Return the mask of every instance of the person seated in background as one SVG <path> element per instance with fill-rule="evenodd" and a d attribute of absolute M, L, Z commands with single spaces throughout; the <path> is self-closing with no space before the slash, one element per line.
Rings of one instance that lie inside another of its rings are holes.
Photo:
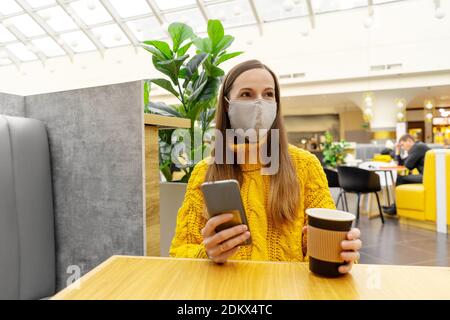
<path fill-rule="evenodd" d="M 425 157 L 426 152 L 431 149 L 424 143 L 420 141 L 415 141 L 413 136 L 409 134 L 405 134 L 400 137 L 399 141 L 396 145 L 395 155 L 395 159 L 399 165 L 403 165 L 410 171 L 417 169 L 420 174 L 410 174 L 403 176 L 397 176 L 396 186 L 404 184 L 422 183 Z M 388 207 L 384 207 L 383 210 L 386 214 L 395 215 L 396 213 L 396 207 L 395 203 Z M 407 156 L 402 158 L 400 153 L 400 149 L 401 149 L 407 152 Z"/>

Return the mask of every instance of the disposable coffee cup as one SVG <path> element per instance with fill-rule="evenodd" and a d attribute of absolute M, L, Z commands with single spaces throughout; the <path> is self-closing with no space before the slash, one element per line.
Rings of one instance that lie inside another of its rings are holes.
<path fill-rule="evenodd" d="M 322 208 L 310 208 L 305 211 L 308 216 L 307 237 L 307 250 L 309 257 L 309 268 L 311 272 L 326 277 L 337 277 L 343 275 L 337 270 L 341 266 L 346 264 L 340 255 L 342 251 L 341 242 L 347 238 L 347 234 L 350 230 L 355 217 L 353 214 L 338 210 Z"/>

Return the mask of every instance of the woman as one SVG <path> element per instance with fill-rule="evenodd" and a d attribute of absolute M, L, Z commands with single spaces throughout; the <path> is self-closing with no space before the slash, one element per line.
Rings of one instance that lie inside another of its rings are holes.
<path fill-rule="evenodd" d="M 210 163 L 211 158 L 200 161 L 195 167 L 190 178 L 183 204 L 178 213 L 176 232 L 169 254 L 174 257 L 208 258 L 217 263 L 223 263 L 230 259 L 264 260 L 275 261 L 307 261 L 306 242 L 306 220 L 305 209 L 310 208 L 335 208 L 321 164 L 315 156 L 308 152 L 288 144 L 280 108 L 280 91 L 276 76 L 268 67 L 256 60 L 250 60 L 237 65 L 228 72 L 224 79 L 219 95 L 216 116 L 216 127 L 225 138 L 226 130 L 255 126 L 255 108 L 240 109 L 260 103 L 262 107 L 257 117 L 266 121 L 258 121 L 257 129 L 278 129 L 279 168 L 274 175 L 261 175 L 261 161 L 228 164 Z M 215 233 L 217 226 L 232 219 L 232 215 L 226 213 L 207 219 L 205 212 L 203 196 L 199 187 L 204 181 L 217 181 L 227 179 L 238 179 L 251 235 L 245 224 L 237 226 Z M 359 229 L 353 228 L 347 235 L 348 240 L 342 242 L 342 257 L 347 263 L 339 268 L 340 273 L 347 273 L 358 258 L 361 245 Z M 248 157 L 249 143 L 231 146 L 235 152 L 244 147 Z M 271 136 L 268 134 L 257 142 L 259 147 L 263 143 L 271 144 Z M 252 244 L 248 246 L 239 245 L 251 236 Z M 227 144 L 223 143 L 223 148 L 231 147 Z"/>

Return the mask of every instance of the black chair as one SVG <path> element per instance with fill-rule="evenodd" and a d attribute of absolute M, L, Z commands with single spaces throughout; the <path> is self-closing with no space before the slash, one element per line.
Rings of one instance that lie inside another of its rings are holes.
<path fill-rule="evenodd" d="M 344 166 L 340 166 L 337 168 L 340 187 L 344 190 L 344 198 L 347 203 L 345 193 L 357 193 L 357 212 L 356 221 L 359 222 L 360 204 L 360 200 L 361 194 L 375 193 L 376 197 L 381 220 L 384 224 L 384 219 L 380 204 L 378 193 L 381 189 L 379 176 L 374 172 L 356 167 Z"/>
<path fill-rule="evenodd" d="M 348 211 L 348 207 L 346 207 L 346 202 L 345 204 L 343 195 L 344 191 L 341 187 L 339 183 L 338 173 L 337 170 L 332 169 L 323 167 L 324 171 L 326 175 L 328 182 L 328 187 L 331 188 L 339 188 L 340 190 L 336 203 L 337 208 L 338 207 L 340 202 L 342 203 L 342 207 L 344 211 Z"/>

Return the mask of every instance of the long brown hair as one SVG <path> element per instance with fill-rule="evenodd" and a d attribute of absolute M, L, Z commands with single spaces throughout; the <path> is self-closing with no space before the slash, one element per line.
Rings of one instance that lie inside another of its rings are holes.
<path fill-rule="evenodd" d="M 280 90 L 278 81 L 274 72 L 264 64 L 257 60 L 250 60 L 241 63 L 233 67 L 225 76 L 219 93 L 218 102 L 215 119 L 216 129 L 222 132 L 222 137 L 226 137 L 226 130 L 231 128 L 227 112 L 228 108 L 228 103 L 225 99 L 228 95 L 236 78 L 244 72 L 253 69 L 265 69 L 272 75 L 275 85 L 275 97 L 277 104 L 277 114 L 271 129 L 279 129 L 279 169 L 276 174 L 270 176 L 270 187 L 268 199 L 268 214 L 276 226 L 292 222 L 297 217 L 300 195 L 300 188 L 295 169 L 290 157 L 288 150 L 288 146 L 287 137 L 282 118 L 280 104 Z M 221 164 L 213 162 L 209 166 L 206 175 L 205 181 L 215 181 L 229 179 L 235 179 L 242 183 L 242 173 L 239 165 L 235 160 L 234 164 Z M 270 145 L 271 141 L 269 133 L 266 142 L 268 146 L 267 150 L 271 150 Z M 227 143 L 221 143 L 224 149 L 222 154 L 226 154 Z M 215 154 L 214 148 L 211 155 Z"/>

